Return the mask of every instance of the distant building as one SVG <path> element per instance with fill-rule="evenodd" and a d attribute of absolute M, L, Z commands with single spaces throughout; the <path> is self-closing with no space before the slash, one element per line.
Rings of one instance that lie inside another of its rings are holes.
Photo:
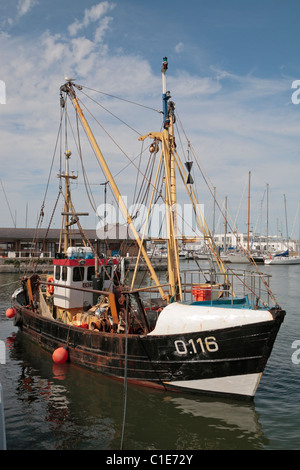
<path fill-rule="evenodd" d="M 100 243 L 99 248 L 99 252 L 107 255 L 108 256 L 116 256 L 121 254 L 124 256 L 136 256 L 139 249 L 132 231 L 129 226 L 125 224 L 118 224 L 107 224 L 101 228 L 97 228 L 97 237 Z M 144 238 L 143 242 L 145 249 L 148 239 L 148 238 Z M 138 235 L 142 238 L 141 234 Z"/>
<path fill-rule="evenodd" d="M 47 239 L 44 243 L 44 240 L 47 230 L 42 228 L 38 230 L 29 228 L 0 228 L 0 256 L 13 258 L 18 257 L 22 257 L 39 256 L 42 251 L 44 257 L 54 257 L 59 245 L 60 230 L 56 229 L 49 229 Z"/>
<path fill-rule="evenodd" d="M 289 240 L 288 244 L 285 239 L 283 240 L 276 236 L 268 236 L 270 237 L 263 236 L 250 232 L 249 237 L 249 246 L 250 250 L 263 252 L 267 251 L 272 252 L 279 252 L 284 251 L 288 248 L 292 251 L 298 251 L 298 243 L 294 240 Z M 237 234 L 229 233 L 226 234 L 226 241 L 225 238 L 225 234 L 214 234 L 215 245 L 223 249 L 237 249 L 241 247 L 246 250 L 248 241 L 247 233 L 241 233 Z"/>
<path fill-rule="evenodd" d="M 0 228 L 0 257 L 18 258 L 19 257 L 49 257 L 53 258 L 59 250 L 61 233 L 61 229 L 54 229 L 10 228 Z M 114 226 L 108 226 L 106 231 L 98 229 L 84 229 L 84 233 L 92 245 L 99 253 L 103 253 L 109 256 L 120 254 L 124 255 L 135 256 L 138 252 L 138 248 L 132 233 L 126 226 L 118 224 Z M 73 247 L 82 245 L 82 238 L 78 229 L 71 231 L 72 243 Z"/>

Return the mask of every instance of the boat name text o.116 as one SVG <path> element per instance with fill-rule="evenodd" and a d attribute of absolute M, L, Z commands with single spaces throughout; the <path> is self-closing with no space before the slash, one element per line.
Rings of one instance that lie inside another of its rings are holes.
<path fill-rule="evenodd" d="M 219 350 L 219 348 L 215 337 L 211 336 L 203 338 L 197 338 L 197 340 L 190 339 L 187 344 L 182 340 L 176 340 L 174 343 L 176 351 L 179 355 L 194 354 L 211 352 L 215 352 Z"/>

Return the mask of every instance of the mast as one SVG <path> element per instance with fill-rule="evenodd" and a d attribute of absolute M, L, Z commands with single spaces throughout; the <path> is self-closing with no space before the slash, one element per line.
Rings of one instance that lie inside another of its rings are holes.
<path fill-rule="evenodd" d="M 266 247 L 267 245 L 267 254 L 269 250 L 268 245 L 268 232 L 269 216 L 269 184 L 267 184 L 267 217 L 266 215 L 267 219 L 266 232 L 267 243 Z"/>
<path fill-rule="evenodd" d="M 174 149 L 175 151 L 175 142 L 173 125 L 174 121 L 174 112 L 175 106 L 173 102 L 168 100 L 171 98 L 170 92 L 166 91 L 166 72 L 168 68 L 168 64 L 167 57 L 164 57 L 161 70 L 162 74 L 163 94 L 162 92 L 163 112 L 163 143 L 165 171 L 166 205 L 167 237 L 168 267 L 168 272 L 170 287 L 170 293 L 171 297 L 181 298 L 181 291 L 179 283 L 180 276 L 179 271 L 178 234 L 177 215 L 177 199 Z"/>
<path fill-rule="evenodd" d="M 165 197 L 167 232 L 168 264 L 168 271 L 170 290 L 170 295 L 173 299 L 180 300 L 182 297 L 182 293 L 179 266 L 179 259 L 177 229 L 176 194 L 175 166 L 177 168 L 192 203 L 196 218 L 203 221 L 205 236 L 213 253 L 217 263 L 224 278 L 224 282 L 229 285 L 230 284 L 222 262 L 218 254 L 213 238 L 210 233 L 198 205 L 193 189 L 190 187 L 193 182 L 190 172 L 192 162 L 186 162 L 187 174 L 181 162 L 176 150 L 175 140 L 173 132 L 173 125 L 175 121 L 174 111 L 175 107 L 174 103 L 170 100 L 170 94 L 166 89 L 166 72 L 168 68 L 167 58 L 165 57 L 161 68 L 162 74 L 162 80 L 163 122 L 164 128 L 162 132 L 151 132 L 138 138 L 141 142 L 148 137 L 156 141 L 162 142 L 162 155 L 164 159 L 166 196 Z"/>
<path fill-rule="evenodd" d="M 289 245 L 288 230 L 287 212 L 286 203 L 286 196 L 284 193 L 284 198 L 285 214 L 286 229 L 287 245 L 287 249 L 289 249 Z"/>
<path fill-rule="evenodd" d="M 179 257 L 177 231 L 177 214 L 176 205 L 177 203 L 175 169 L 176 164 L 175 157 L 175 140 L 173 130 L 175 104 L 170 100 L 170 92 L 166 91 L 166 72 L 168 68 L 167 58 L 164 57 L 161 70 L 162 74 L 162 82 L 163 126 L 164 128 L 162 132 L 152 132 L 139 138 L 140 142 L 144 140 L 148 137 L 162 142 L 162 152 L 164 163 L 165 176 L 164 180 L 165 184 L 165 199 L 166 217 L 167 239 L 168 265 L 168 280 L 170 287 L 170 296 L 172 300 L 180 300 L 182 296 L 179 268 Z"/>
<path fill-rule="evenodd" d="M 164 292 L 160 285 L 160 283 L 151 263 L 144 246 L 136 230 L 128 211 L 117 186 L 100 149 L 80 106 L 79 107 L 78 99 L 75 92 L 74 87 L 81 89 L 81 87 L 75 84 L 70 80 L 61 87 L 61 91 L 67 93 L 72 101 L 84 128 L 98 158 L 104 172 L 118 201 L 120 207 L 125 217 L 127 222 L 131 229 L 149 269 L 151 276 L 159 290 L 160 294 L 163 299 L 168 299 L 168 296 Z"/>
<path fill-rule="evenodd" d="M 247 249 L 249 253 L 249 244 L 250 226 L 250 183 L 251 171 L 249 171 L 249 176 L 248 193 L 248 214 L 247 231 Z"/>
<path fill-rule="evenodd" d="M 69 217 L 71 213 L 71 203 L 70 180 L 73 179 L 77 179 L 77 176 L 69 174 L 69 160 L 71 155 L 71 151 L 67 150 L 65 152 L 65 169 L 64 173 L 59 172 L 58 177 L 65 179 L 64 210 L 62 214 L 64 218 L 63 237 L 64 241 L 63 242 L 63 250 L 66 255 L 68 246 L 70 245 L 70 226 L 73 225 L 74 221 L 69 222 Z"/>
<path fill-rule="evenodd" d="M 225 209 L 224 226 L 224 246 L 223 251 L 225 255 L 227 248 L 227 194 L 225 197 Z"/>
<path fill-rule="evenodd" d="M 215 233 L 215 216 L 216 200 L 216 187 L 214 187 L 214 192 L 213 209 L 213 224 L 212 235 L 214 239 Z"/>

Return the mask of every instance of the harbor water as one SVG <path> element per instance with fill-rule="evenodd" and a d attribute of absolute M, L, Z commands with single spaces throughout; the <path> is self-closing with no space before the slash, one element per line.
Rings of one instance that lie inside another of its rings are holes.
<path fill-rule="evenodd" d="M 127 393 L 123 383 L 70 364 L 55 365 L 50 354 L 46 352 L 19 333 L 12 320 L 6 319 L 5 312 L 10 305 L 10 296 L 17 286 L 18 274 L 0 274 L 0 345 L 5 356 L 0 363 L 0 380 L 3 392 L 7 450 L 103 450 L 110 451 L 123 449 L 135 451 L 148 450 L 277 450 L 300 449 L 300 411 L 299 407 L 300 391 L 300 291 L 299 287 L 300 265 L 294 266 L 263 266 L 260 270 L 272 274 L 271 286 L 280 306 L 286 310 L 286 316 L 253 402 L 213 398 L 182 393 L 162 392 L 128 384 Z"/>

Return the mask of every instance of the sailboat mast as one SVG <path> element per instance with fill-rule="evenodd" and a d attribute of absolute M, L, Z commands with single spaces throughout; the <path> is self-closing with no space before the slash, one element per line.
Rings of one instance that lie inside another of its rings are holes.
<path fill-rule="evenodd" d="M 288 226 L 287 215 L 286 200 L 286 196 L 284 193 L 284 200 L 285 214 L 286 230 L 287 247 L 288 250 L 289 248 L 289 243 Z"/>
<path fill-rule="evenodd" d="M 268 241 L 268 232 L 269 216 L 269 184 L 267 184 L 267 223 L 266 230 L 267 246 L 266 244 L 267 248 L 267 253 L 269 252 Z"/>
<path fill-rule="evenodd" d="M 227 247 L 227 196 L 225 196 L 225 209 L 224 226 L 224 250 L 223 248 L 224 253 L 226 253 Z"/>
<path fill-rule="evenodd" d="M 248 214 L 247 231 L 247 249 L 249 253 L 249 246 L 250 228 L 250 185 L 251 171 L 249 171 L 249 175 L 248 190 Z"/>

